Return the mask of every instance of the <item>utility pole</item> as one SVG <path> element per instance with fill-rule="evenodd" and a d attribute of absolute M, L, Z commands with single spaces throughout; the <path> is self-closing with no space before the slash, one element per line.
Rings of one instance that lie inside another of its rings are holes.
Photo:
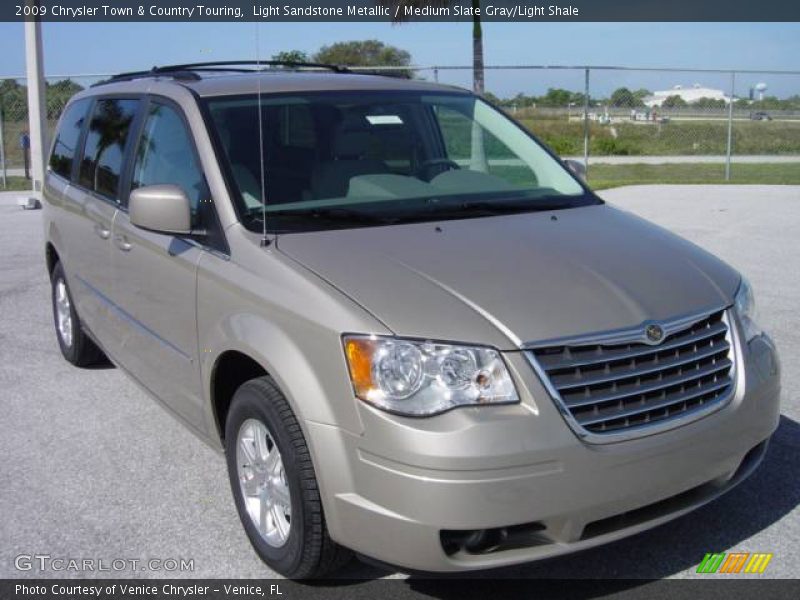
<path fill-rule="evenodd" d="M 32 174 L 32 189 L 36 198 L 40 197 L 43 186 L 45 171 L 44 154 L 46 146 L 45 111 L 45 89 L 43 59 L 43 51 L 41 33 L 41 22 L 37 17 L 25 22 L 26 66 L 30 143 Z M 29 0 L 28 5 L 39 5 L 38 0 Z"/>
<path fill-rule="evenodd" d="M 584 124 L 584 149 L 583 156 L 585 175 L 588 178 L 589 158 L 590 130 L 589 118 L 590 96 L 590 68 L 585 68 L 584 112 L 583 116 Z"/>
<path fill-rule="evenodd" d="M 4 149 L 3 120 L 3 108 L 2 99 L 0 96 L 0 181 L 2 181 L 2 189 L 7 189 L 7 167 Z"/>
<path fill-rule="evenodd" d="M 735 88 L 735 72 L 731 72 L 730 92 L 728 110 L 727 137 L 726 149 L 725 172 L 725 181 L 730 181 L 731 173 L 732 141 L 732 128 Z"/>

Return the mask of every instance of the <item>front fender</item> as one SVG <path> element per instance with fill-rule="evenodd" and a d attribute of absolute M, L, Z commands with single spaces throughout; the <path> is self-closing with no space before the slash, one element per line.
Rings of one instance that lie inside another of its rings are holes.
<path fill-rule="evenodd" d="M 277 383 L 301 423 L 307 421 L 340 427 L 358 435 L 363 429 L 357 412 L 339 336 L 318 331 L 313 343 L 299 344 L 296 339 L 274 323 L 254 314 L 232 314 L 217 322 L 210 337 L 213 341 L 211 347 L 201 349 L 201 369 L 208 408 L 206 417 L 208 431 L 217 431 L 217 425 L 211 400 L 214 368 L 222 355 L 230 350 L 242 353 L 258 363 Z"/>

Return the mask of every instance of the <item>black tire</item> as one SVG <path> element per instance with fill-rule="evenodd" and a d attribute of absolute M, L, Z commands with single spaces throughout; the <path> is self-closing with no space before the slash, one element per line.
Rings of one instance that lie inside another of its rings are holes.
<path fill-rule="evenodd" d="M 51 276 L 51 301 L 56 335 L 61 352 L 65 359 L 72 364 L 79 367 L 86 367 L 108 361 L 101 349 L 86 335 L 77 313 L 61 263 L 57 262 L 53 269 Z M 57 290 L 61 282 L 63 282 L 64 290 L 68 299 L 72 335 L 71 340 L 66 340 L 59 329 L 59 321 L 57 305 Z"/>
<path fill-rule="evenodd" d="M 352 557 L 351 552 L 333 541 L 328 534 L 317 481 L 309 450 L 298 422 L 286 399 L 271 378 L 266 376 L 246 382 L 235 393 L 225 422 L 225 449 L 230 483 L 237 510 L 250 542 L 258 555 L 273 570 L 291 579 L 307 579 L 323 577 L 345 565 Z M 288 537 L 282 546 L 276 547 L 267 543 L 248 513 L 244 501 L 237 469 L 237 444 L 241 425 L 251 419 L 260 420 L 272 436 L 282 458 L 286 483 L 290 491 L 291 521 Z"/>

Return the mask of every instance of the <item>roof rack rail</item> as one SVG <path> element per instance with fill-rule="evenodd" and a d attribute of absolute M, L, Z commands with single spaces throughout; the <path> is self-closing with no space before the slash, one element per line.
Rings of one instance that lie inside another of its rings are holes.
<path fill-rule="evenodd" d="M 203 62 L 160 66 L 154 66 L 151 70 L 120 73 L 95 84 L 95 86 L 116 82 L 132 80 L 163 75 L 170 76 L 177 79 L 194 80 L 202 79 L 196 71 L 233 72 L 239 72 L 243 73 L 260 71 L 262 67 L 285 67 L 291 69 L 319 69 L 328 70 L 338 73 L 349 73 L 348 69 L 343 66 L 323 63 L 268 60 L 259 61 L 255 60 L 234 60 L 228 61 Z"/>
<path fill-rule="evenodd" d="M 310 68 L 328 70 L 340 73 L 345 73 L 350 71 L 346 66 L 325 63 L 296 61 L 268 60 L 248 60 L 238 61 L 234 60 L 232 61 L 223 61 L 192 63 L 163 67 L 164 69 L 191 70 L 197 69 L 204 70 L 208 67 L 234 67 L 238 65 L 245 66 L 264 67 L 269 67 L 280 66 L 290 68 Z M 240 70 L 245 71 L 248 69 L 241 69 Z"/>

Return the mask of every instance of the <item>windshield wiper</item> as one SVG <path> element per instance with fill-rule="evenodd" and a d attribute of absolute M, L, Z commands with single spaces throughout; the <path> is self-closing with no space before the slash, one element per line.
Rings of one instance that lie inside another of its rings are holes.
<path fill-rule="evenodd" d="M 498 215 L 525 212 L 538 212 L 565 209 L 571 207 L 570 202 L 553 202 L 543 203 L 527 199 L 515 201 L 469 201 L 454 205 L 443 205 L 432 210 L 431 215 L 474 215 L 478 214 L 493 215 Z"/>
<path fill-rule="evenodd" d="M 319 219 L 333 221 L 343 221 L 363 223 L 373 223 L 388 224 L 396 222 L 397 219 L 390 217 L 384 217 L 360 211 L 338 207 L 332 207 L 328 208 L 300 209 L 286 209 L 271 211 L 267 211 L 267 220 L 270 216 L 283 217 L 308 217 L 312 219 Z"/>

